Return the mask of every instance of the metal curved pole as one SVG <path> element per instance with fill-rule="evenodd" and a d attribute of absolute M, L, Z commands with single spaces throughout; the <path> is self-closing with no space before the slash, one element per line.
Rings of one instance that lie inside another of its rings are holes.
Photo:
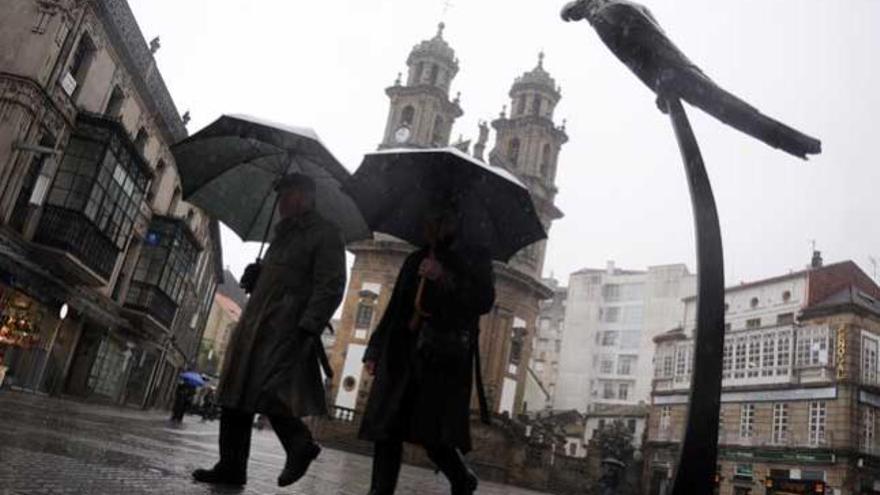
<path fill-rule="evenodd" d="M 718 449 L 718 436 L 724 341 L 724 270 L 721 232 L 714 197 L 697 141 L 679 97 L 669 97 L 664 100 L 677 138 L 688 181 L 694 217 L 697 258 L 697 313 L 694 343 L 694 362 L 691 381 L 688 416 L 673 480 L 671 495 L 697 495 L 713 493 L 714 488 Z"/>

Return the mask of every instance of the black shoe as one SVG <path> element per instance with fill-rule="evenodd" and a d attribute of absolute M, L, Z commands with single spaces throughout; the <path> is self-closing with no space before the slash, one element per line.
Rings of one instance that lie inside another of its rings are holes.
<path fill-rule="evenodd" d="M 242 486 L 246 484 L 246 475 L 232 472 L 215 466 L 213 469 L 198 469 L 192 472 L 192 476 L 195 481 L 205 483 L 221 485 Z"/>
<path fill-rule="evenodd" d="M 478 485 L 478 479 L 476 475 L 468 468 L 465 478 L 462 482 L 460 486 L 452 486 L 452 495 L 471 495 L 475 492 Z"/>
<path fill-rule="evenodd" d="M 312 462 L 317 458 L 321 451 L 320 446 L 315 443 L 309 443 L 302 451 L 292 458 L 289 456 L 282 472 L 279 476 L 277 481 L 279 487 L 284 487 L 294 483 L 304 476 Z"/>

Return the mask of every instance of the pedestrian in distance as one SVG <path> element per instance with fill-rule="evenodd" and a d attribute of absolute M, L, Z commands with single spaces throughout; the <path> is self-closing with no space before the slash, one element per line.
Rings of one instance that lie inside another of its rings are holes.
<path fill-rule="evenodd" d="M 365 370 L 375 377 L 363 418 L 360 437 L 374 442 L 374 455 L 370 495 L 391 495 L 395 490 L 401 464 L 403 441 L 425 447 L 429 458 L 450 482 L 452 495 L 471 495 L 476 488 L 478 479 L 464 462 L 463 454 L 471 450 L 470 413 L 474 359 L 478 350 L 479 317 L 493 307 L 495 297 L 493 269 L 489 252 L 456 237 L 457 215 L 450 209 L 434 209 L 427 214 L 424 223 L 424 233 L 427 246 L 409 255 L 403 263 L 387 308 L 369 343 L 364 359 Z"/>
<path fill-rule="evenodd" d="M 170 419 L 173 423 L 181 424 L 185 414 L 189 408 L 196 391 L 194 386 L 181 379 L 179 381 L 175 391 L 175 399 L 172 408 L 172 415 Z"/>
<path fill-rule="evenodd" d="M 266 414 L 286 453 L 286 463 L 277 481 L 279 486 L 287 486 L 301 478 L 321 451 L 301 417 L 326 414 L 326 403 L 319 361 L 322 350 L 320 335 L 342 299 L 346 275 L 344 242 L 338 228 L 315 211 L 315 181 L 304 174 L 289 174 L 280 179 L 277 185 L 279 221 L 274 230 L 274 236 L 256 275 L 251 296 L 231 337 L 218 388 L 217 401 L 222 406 L 219 441 L 220 459 L 213 468 L 196 470 L 192 475 L 196 481 L 216 484 L 245 485 L 247 478 L 247 465 L 255 414 Z"/>

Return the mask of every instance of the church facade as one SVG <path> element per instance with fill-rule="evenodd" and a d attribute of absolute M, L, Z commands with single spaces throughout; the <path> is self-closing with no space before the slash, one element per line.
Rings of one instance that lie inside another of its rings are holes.
<path fill-rule="evenodd" d="M 507 264 L 495 262 L 497 303 L 481 320 L 480 345 L 482 372 L 491 412 L 514 415 L 528 409 L 523 396 L 540 301 L 552 298 L 552 290 L 541 281 L 546 245 L 546 240 L 524 248 Z M 482 121 L 473 151 L 474 157 L 511 172 L 530 189 L 535 207 L 546 229 L 563 214 L 554 206 L 556 173 L 560 149 L 567 140 L 564 125 L 558 127 L 554 121 L 554 110 L 561 97 L 559 88 L 544 67 L 541 53 L 537 66 L 516 79 L 509 92 L 510 112 L 506 108 L 490 123 L 496 134 L 494 148 L 484 157 L 490 126 Z M 329 400 L 344 415 L 350 410 L 363 411 L 372 378 L 363 371 L 362 359 L 371 334 L 379 322 L 389 299 L 402 262 L 414 248 L 410 245 L 377 233 L 373 240 L 354 243 L 347 247 L 355 256 L 331 362 L 335 372 Z M 389 111 L 379 149 L 449 147 L 451 131 L 456 119 L 463 114 L 458 95 L 450 99 L 450 86 L 460 67 L 454 51 L 443 37 L 443 23 L 435 36 L 416 45 L 408 55 L 406 79 L 399 75 L 393 86 L 386 89 L 389 100 Z M 456 147 L 468 151 L 468 143 L 457 143 Z"/>

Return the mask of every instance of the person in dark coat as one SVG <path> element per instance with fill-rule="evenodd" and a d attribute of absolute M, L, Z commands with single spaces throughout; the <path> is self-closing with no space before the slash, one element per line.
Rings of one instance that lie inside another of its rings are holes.
<path fill-rule="evenodd" d="M 265 414 L 286 451 L 287 461 L 278 481 L 279 486 L 289 485 L 300 479 L 321 451 L 301 417 L 326 414 L 326 402 L 319 362 L 319 352 L 324 352 L 319 337 L 342 299 L 346 276 L 344 241 L 338 228 L 314 211 L 315 183 L 309 176 L 294 174 L 282 178 L 278 186 L 278 213 L 281 219 L 275 228 L 274 237 L 256 276 L 252 294 L 235 329 L 231 335 L 216 398 L 222 407 L 220 423 L 220 461 L 211 469 L 197 469 L 192 476 L 200 482 L 245 485 L 252 427 L 255 413 Z"/>
<path fill-rule="evenodd" d="M 172 408 L 171 422 L 180 423 L 184 420 L 184 415 L 191 406 L 192 400 L 195 395 L 196 390 L 194 386 L 182 380 L 178 384 L 175 393 L 175 399 Z"/>
<path fill-rule="evenodd" d="M 365 369 L 375 377 L 360 429 L 360 438 L 375 442 L 370 495 L 388 495 L 394 493 L 400 468 L 403 441 L 425 447 L 429 457 L 449 480 L 453 495 L 473 494 L 477 484 L 476 476 L 465 465 L 462 454 L 471 450 L 470 413 L 474 356 L 478 349 L 479 317 L 493 307 L 495 297 L 493 269 L 488 251 L 465 243 L 455 237 L 456 226 L 455 213 L 444 211 L 431 213 L 426 220 L 426 237 L 431 248 L 423 248 L 409 255 L 402 266 L 386 311 L 371 338 L 364 357 Z M 425 281 L 418 308 L 415 303 L 422 277 Z"/>

